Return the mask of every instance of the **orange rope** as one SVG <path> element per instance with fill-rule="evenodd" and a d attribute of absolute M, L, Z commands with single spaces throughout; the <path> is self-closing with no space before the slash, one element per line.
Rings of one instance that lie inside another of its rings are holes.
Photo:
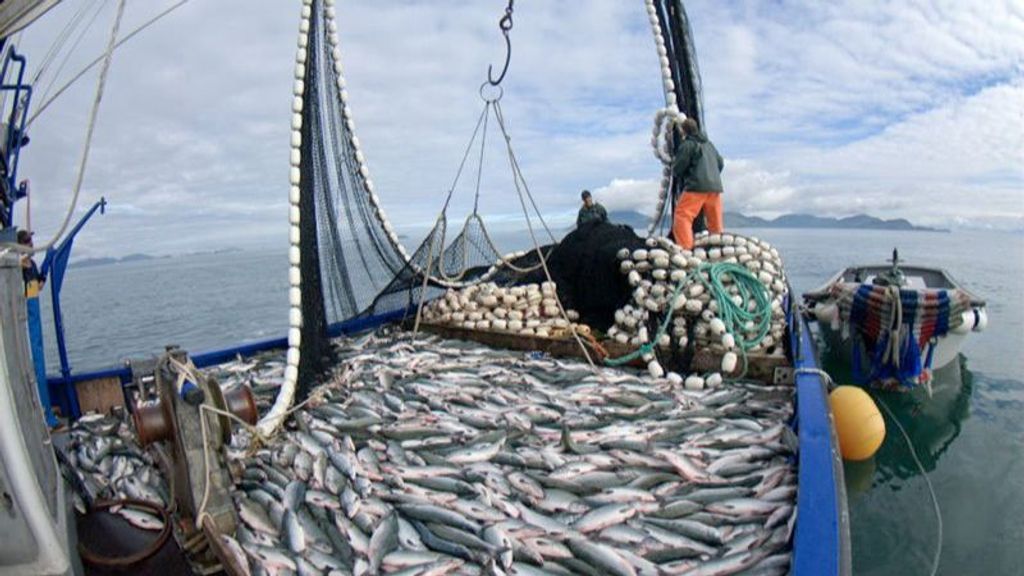
<path fill-rule="evenodd" d="M 592 333 L 581 334 L 581 335 L 585 341 L 595 352 L 601 362 L 610 355 L 607 351 L 597 340 Z"/>

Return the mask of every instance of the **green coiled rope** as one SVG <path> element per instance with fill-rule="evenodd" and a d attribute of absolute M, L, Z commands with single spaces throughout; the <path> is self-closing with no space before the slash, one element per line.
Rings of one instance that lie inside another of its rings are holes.
<path fill-rule="evenodd" d="M 760 344 L 769 333 L 771 322 L 771 298 L 767 289 L 754 274 L 742 265 L 730 262 L 710 263 L 705 262 L 690 272 L 677 284 L 669 301 L 669 307 L 654 337 L 634 351 L 619 358 L 606 358 L 605 363 L 610 366 L 621 366 L 649 354 L 653 354 L 658 341 L 666 333 L 672 318 L 673 304 L 685 286 L 696 278 L 716 301 L 718 309 L 717 316 L 723 321 L 726 331 L 734 337 L 743 362 L 742 379 L 747 369 L 747 352 Z M 723 279 L 726 275 L 730 277 L 740 296 L 740 305 L 734 301 Z M 746 337 L 748 325 L 754 328 L 754 337 Z M 752 311 L 747 309 L 749 301 L 756 303 Z"/>

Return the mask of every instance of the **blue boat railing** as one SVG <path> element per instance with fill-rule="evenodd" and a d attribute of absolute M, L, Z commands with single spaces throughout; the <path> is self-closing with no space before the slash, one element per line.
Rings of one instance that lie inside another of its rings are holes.
<path fill-rule="evenodd" d="M 117 378 L 121 383 L 125 396 L 125 406 L 131 407 L 127 386 L 133 382 L 134 373 L 129 363 L 122 366 L 76 374 L 53 376 L 47 378 L 52 402 L 61 409 L 61 413 L 76 421 L 81 415 L 76 385 L 81 382 Z M 286 337 L 248 343 L 211 351 L 189 354 L 193 362 L 200 369 L 231 361 L 240 356 L 244 358 L 266 351 L 287 348 L 288 344 Z M 357 333 L 373 329 L 381 325 L 402 320 L 416 309 L 412 307 L 366 317 L 358 318 L 332 324 L 328 328 L 328 336 L 333 337 Z"/>
<path fill-rule="evenodd" d="M 852 557 L 850 547 L 849 522 L 842 464 L 832 422 L 826 381 L 819 375 L 814 339 L 805 319 L 794 313 L 790 319 L 790 338 L 796 372 L 795 383 L 797 390 L 797 431 L 799 440 L 797 514 L 792 565 L 792 573 L 796 576 L 846 576 L 852 573 Z"/>

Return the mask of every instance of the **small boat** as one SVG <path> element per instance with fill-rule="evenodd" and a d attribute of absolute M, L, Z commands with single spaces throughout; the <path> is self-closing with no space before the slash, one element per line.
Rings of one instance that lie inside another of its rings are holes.
<path fill-rule="evenodd" d="M 970 333 L 983 331 L 988 323 L 985 301 L 974 295 L 942 268 L 903 265 L 895 248 L 889 264 L 851 266 L 841 270 L 820 287 L 804 294 L 805 317 L 817 323 L 819 335 L 829 351 L 851 368 L 854 379 L 860 383 L 891 390 L 909 390 L 923 384 L 929 391 L 933 373 L 955 361 L 963 344 Z"/>

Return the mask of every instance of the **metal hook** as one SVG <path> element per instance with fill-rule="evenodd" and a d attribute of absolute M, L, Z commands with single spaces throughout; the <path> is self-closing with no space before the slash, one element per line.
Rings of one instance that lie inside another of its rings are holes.
<path fill-rule="evenodd" d="M 506 59 L 501 73 L 497 80 L 493 79 L 493 65 L 488 65 L 488 83 L 493 86 L 498 86 L 503 80 L 508 70 L 511 56 L 511 45 L 509 33 L 513 26 L 513 21 L 512 17 L 514 8 L 514 0 L 510 0 L 503 16 L 498 23 L 506 43 Z"/>

